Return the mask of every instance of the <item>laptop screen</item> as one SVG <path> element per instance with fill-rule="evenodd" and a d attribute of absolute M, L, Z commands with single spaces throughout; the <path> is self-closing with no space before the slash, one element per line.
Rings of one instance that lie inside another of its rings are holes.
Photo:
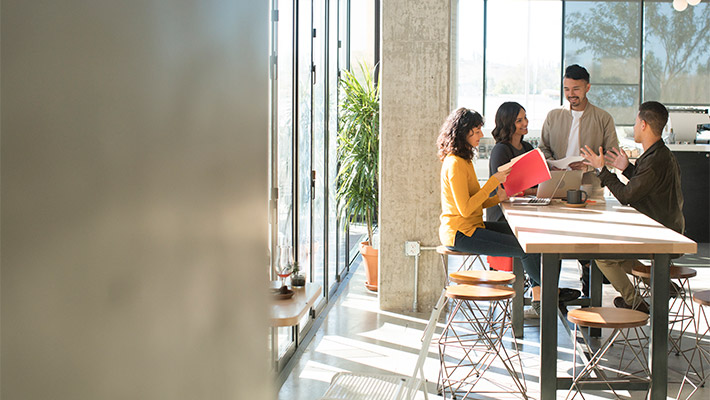
<path fill-rule="evenodd" d="M 569 170 L 567 171 L 551 171 L 551 177 L 550 179 L 539 184 L 537 194 L 537 198 L 566 198 L 567 190 L 574 189 L 579 189 L 582 181 L 583 170 Z"/>

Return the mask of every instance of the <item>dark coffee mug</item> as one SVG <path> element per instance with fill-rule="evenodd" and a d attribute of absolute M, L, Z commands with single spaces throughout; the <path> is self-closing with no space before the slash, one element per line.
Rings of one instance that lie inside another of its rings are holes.
<path fill-rule="evenodd" d="M 567 203 L 572 204 L 581 204 L 586 202 L 588 198 L 588 194 L 585 191 L 577 189 L 572 189 L 567 191 Z"/>

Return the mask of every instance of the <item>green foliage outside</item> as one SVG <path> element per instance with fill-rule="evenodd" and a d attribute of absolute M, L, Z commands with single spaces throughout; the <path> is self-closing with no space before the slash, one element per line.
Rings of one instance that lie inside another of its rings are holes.
<path fill-rule="evenodd" d="M 710 87 L 698 83 L 707 78 L 710 65 L 710 7 L 704 3 L 677 13 L 668 2 L 644 2 L 644 55 L 640 55 L 639 4 L 624 2 L 600 2 L 585 10 L 568 13 L 566 21 L 566 38 L 580 42 L 575 54 L 592 54 L 599 63 L 604 63 L 604 76 L 592 75 L 592 81 L 601 79 L 605 83 L 633 83 L 627 79 L 638 71 L 638 59 L 642 58 L 644 74 L 644 100 L 657 100 L 670 103 L 703 104 L 710 101 Z M 619 96 L 605 97 L 604 107 L 626 107 L 623 97 L 629 94 L 620 92 Z"/>

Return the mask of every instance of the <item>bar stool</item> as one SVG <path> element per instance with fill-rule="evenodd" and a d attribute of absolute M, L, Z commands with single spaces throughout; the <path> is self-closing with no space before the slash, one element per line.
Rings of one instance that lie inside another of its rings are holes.
<path fill-rule="evenodd" d="M 574 337 L 576 342 L 578 332 L 582 334 L 583 341 L 589 354 L 593 354 L 581 371 L 577 374 L 577 346 L 574 347 L 573 381 L 565 399 L 572 399 L 578 394 L 585 398 L 581 391 L 583 385 L 587 382 L 604 382 L 617 398 L 621 398 L 611 385 L 619 379 L 610 380 L 604 371 L 609 371 L 617 374 L 617 379 L 620 375 L 626 377 L 625 381 L 631 381 L 650 382 L 650 373 L 646 356 L 641 345 L 631 346 L 631 340 L 641 341 L 641 337 L 638 330 L 647 324 L 650 316 L 640 311 L 607 307 L 591 307 L 571 310 L 567 315 L 567 319 L 574 324 Z M 640 365 L 646 376 L 638 376 L 620 369 L 613 369 L 599 364 L 620 335 L 623 339 L 623 346 L 630 348 L 634 358 Z M 595 328 L 613 328 L 612 334 L 607 338 L 596 352 L 592 351 L 589 341 L 580 327 Z M 636 338 L 630 339 L 627 333 L 631 329 L 636 330 Z M 585 379 L 594 373 L 597 379 Z M 574 395 L 570 398 L 570 396 L 574 391 Z"/>
<path fill-rule="evenodd" d="M 512 284 L 515 280 L 515 276 L 512 272 L 508 272 L 493 270 L 488 270 L 482 260 L 481 255 L 472 253 L 465 253 L 448 249 L 447 247 L 442 245 L 437 247 L 437 253 L 440 253 L 445 279 L 445 287 L 451 283 L 466 284 L 498 284 L 505 285 Z M 458 271 L 452 273 L 448 273 L 448 255 L 457 255 L 466 257 Z M 530 287 L 526 276 L 521 292 L 525 293 Z M 473 269 L 474 264 L 477 259 L 483 268 L 481 270 Z"/>
<path fill-rule="evenodd" d="M 459 271 L 448 274 L 450 282 L 462 285 L 482 285 L 487 286 L 491 285 L 496 286 L 501 286 L 512 285 L 515 281 L 515 275 L 507 272 L 493 271 L 470 270 L 468 271 Z M 485 310 L 488 314 L 488 318 L 492 318 L 491 313 L 496 311 L 496 307 L 489 308 L 482 304 L 478 304 L 481 310 Z"/>
<path fill-rule="evenodd" d="M 467 398 L 476 387 L 476 395 L 483 393 L 519 393 L 527 400 L 525 379 L 516 339 L 512 333 L 511 313 L 511 301 L 515 295 L 514 288 L 498 285 L 454 285 L 446 288 L 446 297 L 455 301 L 455 306 L 438 341 L 441 367 L 441 375 L 444 398 L 448 392 L 454 398 Z M 486 380 L 491 386 L 487 387 L 475 386 L 481 381 L 486 371 L 497 361 L 496 366 L 501 365 L 512 379 L 514 383 L 514 388 L 497 380 Z M 509 333 L 512 340 L 511 348 L 506 348 L 503 339 Z M 519 368 L 520 377 L 515 367 Z"/>
<path fill-rule="evenodd" d="M 705 363 L 710 364 L 710 346 L 706 341 L 706 335 L 710 340 L 710 326 L 706 308 L 710 307 L 710 290 L 703 290 L 692 295 L 693 301 L 699 305 L 699 309 L 695 319 L 695 328 L 696 336 L 695 347 L 692 351 L 688 366 L 678 393 L 677 399 L 680 399 L 684 387 L 686 382 L 694 388 L 685 399 L 688 399 L 702 386 L 707 382 L 710 375 L 710 371 L 705 370 Z M 694 359 L 698 362 L 700 368 L 696 368 L 693 364 Z M 691 373 L 696 376 L 696 382 L 691 377 Z"/>
<path fill-rule="evenodd" d="M 480 264 L 482 270 L 486 270 L 486 266 L 483 261 L 480 254 L 463 252 L 451 250 L 445 246 L 441 245 L 436 248 L 437 253 L 440 254 L 445 280 L 448 276 L 448 256 L 460 256 L 464 257 L 461 266 L 457 271 L 473 270 L 477 260 Z M 448 280 L 447 280 L 446 284 L 448 284 Z"/>
<path fill-rule="evenodd" d="M 694 319 L 694 311 L 690 297 L 690 278 L 695 277 L 698 272 L 694 269 L 675 265 L 671 265 L 670 272 L 670 276 L 671 282 L 676 281 L 680 290 L 673 296 L 674 287 L 671 287 L 671 295 L 669 307 L 669 354 L 674 351 L 676 355 L 683 355 L 687 362 L 688 360 L 684 353 L 692 349 L 682 349 L 682 339 L 684 335 L 693 323 Z M 650 298 L 650 287 L 645 283 L 651 278 L 651 267 L 640 264 L 638 264 L 633 267 L 632 273 L 637 294 L 643 299 Z M 677 336 L 673 335 L 674 328 L 678 328 L 679 332 Z M 637 304 L 635 299 L 634 304 Z"/>
<path fill-rule="evenodd" d="M 458 284 L 477 285 L 508 285 L 514 283 L 515 279 L 515 275 L 511 273 L 495 271 L 481 270 L 468 270 L 462 271 L 453 272 L 448 275 L 450 282 Z M 442 384 L 442 374 L 440 370 L 437 386 L 440 395 L 442 392 L 441 388 Z M 445 292 L 441 294 L 445 297 Z"/>
<path fill-rule="evenodd" d="M 465 271 L 460 271 L 449 273 L 449 281 L 453 283 L 459 284 L 476 285 L 480 284 L 495 285 L 508 285 L 514 283 L 515 279 L 515 275 L 511 273 L 498 271 L 478 270 L 469 270 Z"/>

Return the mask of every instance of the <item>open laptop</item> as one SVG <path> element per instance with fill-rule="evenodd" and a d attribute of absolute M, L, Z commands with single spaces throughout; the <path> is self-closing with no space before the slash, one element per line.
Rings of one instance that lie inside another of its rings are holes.
<path fill-rule="evenodd" d="M 573 189 L 579 189 L 582 182 L 583 171 L 579 170 L 567 170 L 563 171 L 551 171 L 551 179 L 538 184 L 537 197 L 542 198 L 566 198 L 567 191 Z"/>
<path fill-rule="evenodd" d="M 567 190 L 572 189 L 578 189 L 581 184 L 583 171 L 575 170 L 566 170 L 564 171 L 550 171 L 551 178 L 539 184 L 537 192 L 537 197 L 519 197 L 511 198 L 510 202 L 514 205 L 545 206 L 551 203 L 552 198 L 565 198 Z"/>

